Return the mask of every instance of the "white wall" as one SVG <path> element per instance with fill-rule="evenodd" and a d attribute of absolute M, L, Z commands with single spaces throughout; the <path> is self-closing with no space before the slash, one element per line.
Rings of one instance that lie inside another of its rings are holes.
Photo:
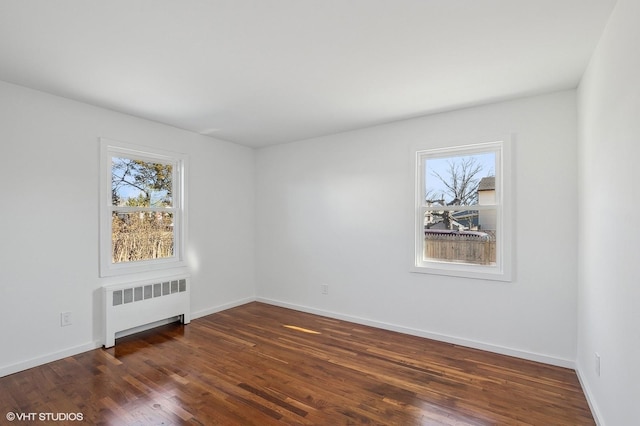
<path fill-rule="evenodd" d="M 102 137 L 187 153 L 190 160 L 189 264 L 192 275 L 192 311 L 198 316 L 254 297 L 253 237 L 253 150 L 167 126 L 98 108 L 5 83 L 0 83 L 0 243 L 0 321 L 4 325 L 0 355 L 0 376 L 65 355 L 93 348 L 102 337 L 100 286 L 109 281 L 98 278 L 98 175 L 99 159 L 98 138 Z M 64 311 L 71 311 L 73 325 L 60 328 L 60 314 Z"/>
<path fill-rule="evenodd" d="M 259 150 L 256 154 L 257 295 L 260 299 L 292 307 L 485 348 L 572 367 L 576 349 L 577 225 L 577 134 L 575 91 L 569 91 L 431 116 Z M 516 280 L 506 283 L 410 273 L 413 243 L 412 146 L 438 147 L 472 143 L 511 133 L 515 133 L 515 204 L 517 228 Z M 329 295 L 321 295 L 321 284 L 329 284 Z"/>
<path fill-rule="evenodd" d="M 638 191 L 634 171 L 640 152 L 640 86 L 639 28 L 633 18 L 640 15 L 640 2 L 620 0 L 578 90 L 578 124 L 574 90 L 430 116 L 256 151 L 159 124 L 0 82 L 0 319 L 5 326 L 0 353 L 0 376 L 53 359 L 92 348 L 102 339 L 99 287 L 109 281 L 98 278 L 98 137 L 103 137 L 187 153 L 190 158 L 190 269 L 193 279 L 192 311 L 196 317 L 258 297 L 278 304 L 571 367 L 577 355 L 578 371 L 597 418 L 605 425 L 629 424 L 635 420 L 635 402 L 640 400 L 640 332 L 637 242 Z M 408 273 L 412 255 L 412 149 L 466 144 L 510 133 L 515 134 L 516 279 L 506 283 Z M 60 328 L 59 313 L 72 311 L 73 326 Z M 602 375 L 595 375 L 594 352 L 601 353 Z M 329 284 L 329 295 L 321 295 L 320 284 Z"/>
<path fill-rule="evenodd" d="M 638 241 L 640 243 L 640 191 L 636 174 L 640 157 L 640 57 L 638 45 L 640 38 L 640 3 L 636 0 L 619 0 L 579 88 L 579 189 L 580 195 L 579 282 L 579 325 L 577 363 L 580 376 L 595 411 L 602 424 L 613 425 L 638 424 L 637 404 L 640 400 L 640 276 Z M 597 376 L 595 369 L 595 352 L 601 355 L 601 375 Z"/>

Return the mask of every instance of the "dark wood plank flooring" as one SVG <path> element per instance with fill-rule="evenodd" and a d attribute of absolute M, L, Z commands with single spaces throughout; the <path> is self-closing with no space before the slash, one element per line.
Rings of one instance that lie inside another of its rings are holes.
<path fill-rule="evenodd" d="M 318 425 L 362 424 L 409 425 L 590 425 L 594 422 L 574 371 L 309 314 L 258 303 L 246 305 L 198 319 L 186 326 L 174 324 L 119 339 L 115 348 L 91 351 L 12 375 L 0 379 L 0 425 L 5 419 L 5 413 L 81 413 L 84 421 L 54 422 L 60 424 L 158 425 L 275 425 L 279 424 Z M 11 424 L 30 424 L 16 420 Z"/>

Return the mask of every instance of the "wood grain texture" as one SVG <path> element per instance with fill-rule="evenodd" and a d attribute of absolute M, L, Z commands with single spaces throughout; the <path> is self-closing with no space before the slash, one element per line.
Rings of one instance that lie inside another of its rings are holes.
<path fill-rule="evenodd" d="M 311 425 L 367 424 L 392 425 L 590 425 L 594 422 L 574 371 L 388 331 L 258 303 L 252 303 L 192 321 L 189 325 L 172 324 L 118 340 L 115 348 L 94 350 L 9 376 L 0 379 L 0 424 L 6 413 L 82 413 L 85 424 L 124 425 L 278 425 L 282 424 Z"/>

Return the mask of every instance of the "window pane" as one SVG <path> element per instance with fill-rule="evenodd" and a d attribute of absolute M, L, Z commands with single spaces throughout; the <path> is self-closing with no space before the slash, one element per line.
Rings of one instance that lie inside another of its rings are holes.
<path fill-rule="evenodd" d="M 497 140 L 470 145 L 420 150 L 415 153 L 416 166 L 415 245 L 413 272 L 504 281 L 511 281 L 512 265 L 511 243 L 513 237 L 511 203 L 512 182 L 511 142 Z"/>
<path fill-rule="evenodd" d="M 488 152 L 470 155 L 433 158 L 428 158 L 425 162 L 424 176 L 425 180 L 425 189 L 424 200 L 427 206 L 448 205 L 457 205 L 470 206 L 478 204 L 483 191 L 493 191 L 494 200 L 491 204 L 495 204 L 495 166 L 496 156 L 494 152 Z"/>
<path fill-rule="evenodd" d="M 427 211 L 425 215 L 423 261 L 441 261 L 482 265 L 496 265 L 496 210 L 490 209 L 488 210 L 468 210 L 437 212 Z"/>
<path fill-rule="evenodd" d="M 173 203 L 172 196 L 172 165 L 152 162 L 146 162 L 129 158 L 113 157 L 111 169 L 112 191 L 112 205 L 117 206 L 158 207 L 172 207 Z"/>
<path fill-rule="evenodd" d="M 112 217 L 112 263 L 117 263 L 173 257 L 174 253 L 174 233 L 173 214 L 169 212 L 155 212 L 140 211 L 136 212 L 113 212 Z"/>

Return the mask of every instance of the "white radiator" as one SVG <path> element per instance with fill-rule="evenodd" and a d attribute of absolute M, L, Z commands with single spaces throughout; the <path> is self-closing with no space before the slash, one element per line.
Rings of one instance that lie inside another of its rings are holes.
<path fill-rule="evenodd" d="M 173 276 L 159 279 L 123 284 L 103 286 L 104 298 L 104 346 L 107 348 L 115 345 L 116 333 L 181 315 L 182 323 L 186 324 L 190 323 L 190 285 L 188 276 Z"/>

